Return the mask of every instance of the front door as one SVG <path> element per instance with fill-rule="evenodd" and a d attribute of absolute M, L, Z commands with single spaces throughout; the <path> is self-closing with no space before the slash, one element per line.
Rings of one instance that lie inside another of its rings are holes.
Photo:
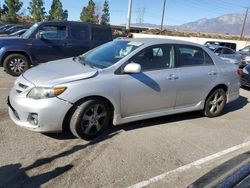
<path fill-rule="evenodd" d="M 65 58 L 67 57 L 67 53 L 69 46 L 66 45 L 68 35 L 67 28 L 66 26 L 59 26 L 47 25 L 49 26 L 44 26 L 40 28 L 37 34 L 38 37 L 38 33 L 42 32 L 44 37 L 43 39 L 39 39 L 37 36 L 36 39 L 32 39 L 31 44 L 32 49 L 33 53 L 37 59 L 38 62 L 44 62 Z"/>
<path fill-rule="evenodd" d="M 137 54 L 128 61 L 136 63 L 141 64 L 142 71 L 141 73 L 133 74 L 129 74 L 117 75 L 120 76 L 121 106 L 121 113 L 123 117 L 129 117 L 127 116 L 137 115 L 145 113 L 156 112 L 157 110 L 170 109 L 174 107 L 176 96 L 176 80 L 177 76 L 175 72 L 172 68 L 173 62 L 173 47 L 169 45 L 156 45 L 147 48 Z"/>

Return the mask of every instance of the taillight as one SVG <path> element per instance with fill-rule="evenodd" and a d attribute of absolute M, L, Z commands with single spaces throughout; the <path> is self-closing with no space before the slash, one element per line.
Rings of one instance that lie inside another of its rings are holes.
<path fill-rule="evenodd" d="M 243 70 L 239 68 L 237 70 L 237 74 L 240 76 L 244 75 L 243 74 Z"/>

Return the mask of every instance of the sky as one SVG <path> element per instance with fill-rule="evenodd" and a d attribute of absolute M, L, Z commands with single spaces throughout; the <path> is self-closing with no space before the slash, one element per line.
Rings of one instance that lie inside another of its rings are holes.
<path fill-rule="evenodd" d="M 250 7 L 250 3 L 249 0 L 166 0 L 166 5 L 164 21 L 164 25 L 178 25 L 189 22 L 197 20 L 203 18 L 212 18 L 217 17 L 224 14 L 235 13 L 245 13 L 246 9 L 245 7 Z M 132 0 L 132 13 L 131 22 L 136 23 L 138 19 L 139 12 L 144 9 L 143 23 L 148 23 L 160 25 L 163 6 L 164 0 Z M 110 12 L 110 20 L 111 24 L 123 24 L 127 22 L 128 0 L 109 0 Z M 61 0 L 64 9 L 67 9 L 69 13 L 69 17 L 68 20 L 78 21 L 82 7 L 87 5 L 88 0 Z M 50 8 L 52 0 L 44 0 L 46 9 L 47 13 Z M 21 0 L 25 6 L 22 7 L 27 8 L 29 4 L 29 0 Z M 95 3 L 101 6 L 103 5 L 104 0 L 94 0 Z M 0 0 L 0 4 L 3 4 L 4 0 Z M 24 11 L 28 14 L 28 10 Z"/>

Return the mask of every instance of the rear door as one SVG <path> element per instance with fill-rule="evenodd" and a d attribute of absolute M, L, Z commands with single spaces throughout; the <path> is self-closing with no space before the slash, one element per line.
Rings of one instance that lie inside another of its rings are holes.
<path fill-rule="evenodd" d="M 208 93 L 214 85 L 217 79 L 218 73 L 217 67 L 214 64 L 212 60 L 208 54 L 201 48 L 195 46 L 189 45 L 176 45 L 175 47 L 176 61 L 175 66 L 178 71 L 177 87 L 176 108 L 192 107 L 199 104 L 203 100 L 204 100 Z"/>
<path fill-rule="evenodd" d="M 70 33 L 70 37 L 68 45 L 68 56 L 77 56 L 82 54 L 86 52 L 92 48 L 90 38 L 89 25 L 85 24 L 72 24 L 71 26 Z"/>

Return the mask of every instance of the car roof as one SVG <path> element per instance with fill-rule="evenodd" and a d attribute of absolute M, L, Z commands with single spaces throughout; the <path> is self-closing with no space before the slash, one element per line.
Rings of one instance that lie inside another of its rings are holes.
<path fill-rule="evenodd" d="M 70 25 L 79 24 L 84 25 L 82 24 L 89 25 L 97 27 L 110 28 L 110 26 L 108 25 L 103 25 L 90 23 L 77 21 L 45 21 L 41 22 L 36 22 L 40 25 L 41 24 L 66 24 Z"/>
<path fill-rule="evenodd" d="M 137 42 L 144 43 L 142 44 L 148 45 L 165 44 L 178 44 L 187 45 L 191 45 L 199 47 L 201 47 L 203 46 L 199 44 L 186 41 L 176 40 L 169 39 L 157 38 L 126 38 L 125 40 Z"/>

